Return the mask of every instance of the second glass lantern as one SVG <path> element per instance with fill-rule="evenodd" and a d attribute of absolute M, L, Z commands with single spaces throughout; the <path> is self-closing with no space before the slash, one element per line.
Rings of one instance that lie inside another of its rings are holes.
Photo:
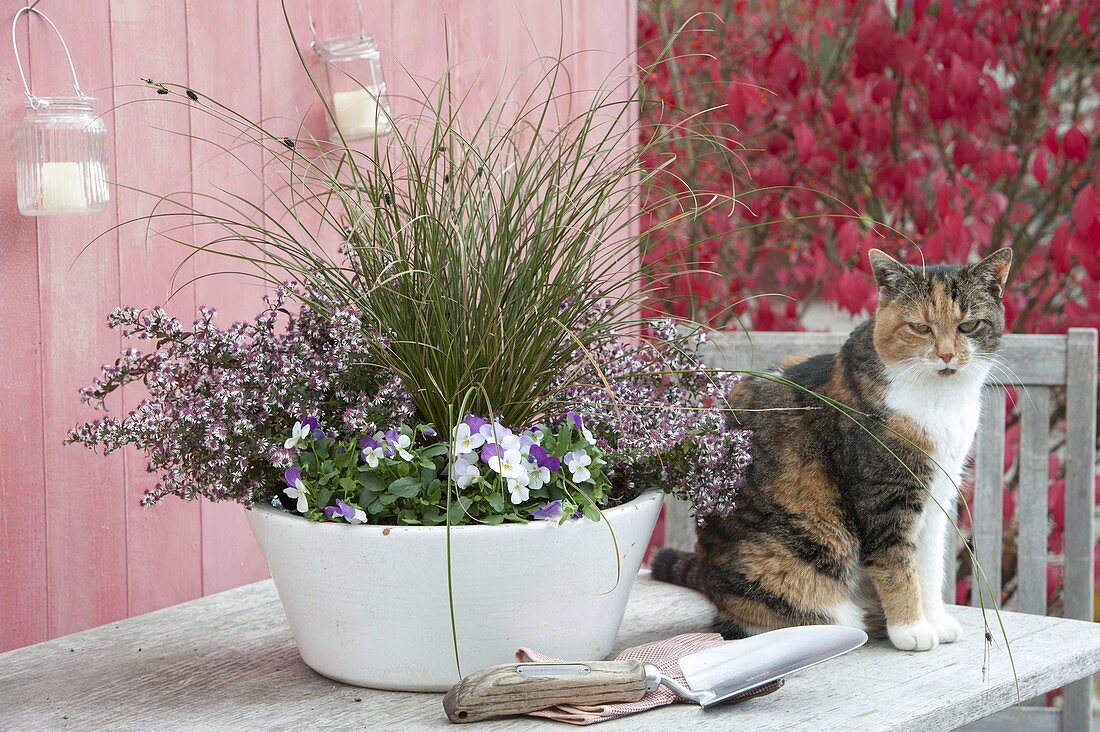
<path fill-rule="evenodd" d="M 357 0 L 360 30 L 358 35 L 335 38 L 318 42 L 313 20 L 311 3 L 308 3 L 310 29 L 313 36 L 313 47 L 325 63 L 326 81 L 332 115 L 327 118 L 331 141 L 339 142 L 341 135 L 346 142 L 385 135 L 391 131 L 391 120 L 389 108 L 385 98 L 386 90 L 377 43 L 364 30 L 361 0 Z"/>

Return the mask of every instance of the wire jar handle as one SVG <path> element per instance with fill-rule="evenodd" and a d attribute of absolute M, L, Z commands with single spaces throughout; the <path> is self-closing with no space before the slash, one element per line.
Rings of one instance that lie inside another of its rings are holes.
<path fill-rule="evenodd" d="M 12 43 L 18 70 L 24 87 L 26 97 L 32 108 L 36 109 L 48 106 L 49 102 L 36 96 L 32 93 L 20 59 L 17 40 L 17 26 L 20 16 L 26 13 L 34 13 L 47 23 L 54 32 L 60 42 L 69 65 L 73 80 L 73 87 L 77 97 L 83 99 L 87 97 L 80 88 L 71 54 L 63 37 L 54 23 L 41 11 L 32 6 L 26 6 L 17 11 L 12 22 Z"/>
<path fill-rule="evenodd" d="M 310 30 L 312 39 L 310 48 L 317 49 L 318 43 L 312 8 L 312 0 L 307 0 L 306 4 L 308 25 Z M 359 23 L 359 34 L 362 39 L 366 37 L 363 13 L 362 0 L 356 0 Z"/>

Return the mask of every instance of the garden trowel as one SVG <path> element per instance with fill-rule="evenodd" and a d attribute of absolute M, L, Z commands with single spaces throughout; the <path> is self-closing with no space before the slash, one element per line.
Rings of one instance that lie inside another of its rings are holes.
<path fill-rule="evenodd" d="M 704 709 L 745 695 L 787 675 L 839 656 L 863 645 L 867 639 L 866 632 L 850 627 L 820 625 L 785 628 L 717 646 L 682 657 L 678 661 L 687 686 L 665 676 L 657 667 L 634 659 L 578 663 L 525 663 L 500 665 L 481 670 L 464 678 L 444 696 L 444 707 L 449 719 L 457 723 L 473 722 L 500 716 L 522 714 L 562 704 L 585 706 L 638 701 L 648 692 L 664 685 L 685 700 L 694 700 Z"/>

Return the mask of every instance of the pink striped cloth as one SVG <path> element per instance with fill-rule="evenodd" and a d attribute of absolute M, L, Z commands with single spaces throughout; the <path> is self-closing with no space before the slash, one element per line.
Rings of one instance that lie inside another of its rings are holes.
<path fill-rule="evenodd" d="M 684 656 L 732 641 L 725 641 L 718 633 L 689 633 L 627 649 L 617 655 L 616 660 L 634 659 L 654 665 L 665 675 L 684 685 L 686 681 L 677 661 Z M 660 686 L 635 702 L 624 702 L 593 706 L 561 705 L 529 713 L 533 715 L 577 725 L 587 725 L 622 717 L 683 700 L 664 686 Z M 517 662 L 563 662 L 558 659 L 528 648 L 520 648 L 516 654 Z M 782 686 L 783 681 L 779 680 L 736 698 L 731 702 L 771 693 Z"/>

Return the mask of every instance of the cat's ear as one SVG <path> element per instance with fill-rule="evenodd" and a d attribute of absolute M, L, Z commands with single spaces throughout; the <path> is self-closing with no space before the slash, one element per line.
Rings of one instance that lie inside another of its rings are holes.
<path fill-rule="evenodd" d="M 877 285 L 881 291 L 888 295 L 896 293 L 905 282 L 912 278 L 912 272 L 908 266 L 899 262 L 880 250 L 872 248 L 868 253 L 868 257 Z"/>
<path fill-rule="evenodd" d="M 998 297 L 1002 296 L 1007 280 L 1013 257 L 1012 250 L 1007 247 L 998 250 L 989 255 L 979 262 L 971 266 L 971 270 L 981 281 L 985 282 Z"/>

